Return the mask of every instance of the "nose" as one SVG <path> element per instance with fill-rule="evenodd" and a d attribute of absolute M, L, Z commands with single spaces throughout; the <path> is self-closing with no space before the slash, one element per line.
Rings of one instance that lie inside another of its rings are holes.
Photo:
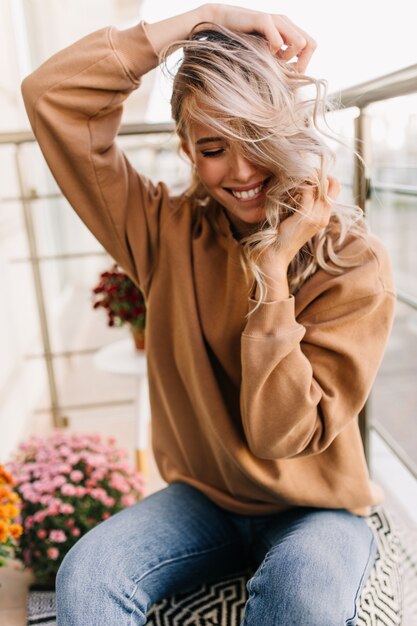
<path fill-rule="evenodd" d="M 230 158 L 230 165 L 231 175 L 234 180 L 239 183 L 246 183 L 251 180 L 257 171 L 257 167 L 246 158 L 242 153 L 238 151 L 234 151 Z"/>

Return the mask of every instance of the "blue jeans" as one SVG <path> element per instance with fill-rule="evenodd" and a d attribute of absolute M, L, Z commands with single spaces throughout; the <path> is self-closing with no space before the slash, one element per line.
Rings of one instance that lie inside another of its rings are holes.
<path fill-rule="evenodd" d="M 198 490 L 186 484 L 175 482 L 105 521 L 81 538 L 64 559 L 57 576 L 57 626 L 140 626 L 146 624 L 146 614 L 154 603 L 179 591 L 190 590 L 202 584 L 252 567 L 255 572 L 247 584 L 249 594 L 242 626 L 353 626 L 356 621 L 355 603 L 374 563 L 376 546 L 372 532 L 364 519 L 343 510 L 296 508 L 281 513 L 258 516 L 239 515 L 220 508 Z"/>

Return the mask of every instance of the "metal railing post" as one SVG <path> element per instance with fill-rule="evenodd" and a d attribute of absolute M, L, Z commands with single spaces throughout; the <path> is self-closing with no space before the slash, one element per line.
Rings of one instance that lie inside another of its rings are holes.
<path fill-rule="evenodd" d="M 38 255 L 37 243 L 32 214 L 24 180 L 24 166 L 22 162 L 22 144 L 16 146 L 15 156 L 16 160 L 16 168 L 23 212 L 25 227 L 28 243 L 33 278 L 43 346 L 43 354 L 46 366 L 50 399 L 50 408 L 54 427 L 62 427 L 67 424 L 67 420 L 61 414 L 52 353 L 42 277 Z"/>
<path fill-rule="evenodd" d="M 366 211 L 366 201 L 369 195 L 369 179 L 367 171 L 367 167 L 370 163 L 369 121 L 369 117 L 366 112 L 366 108 L 359 108 L 359 114 L 354 121 L 355 150 L 354 163 L 353 191 L 354 201 L 362 210 L 365 215 Z M 369 465 L 370 459 L 370 451 L 369 447 L 370 443 L 368 417 L 368 399 L 358 416 L 359 426 L 366 458 Z"/>

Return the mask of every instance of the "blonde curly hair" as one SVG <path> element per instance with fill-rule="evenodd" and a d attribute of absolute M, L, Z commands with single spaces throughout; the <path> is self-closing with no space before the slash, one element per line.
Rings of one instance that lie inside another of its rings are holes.
<path fill-rule="evenodd" d="M 294 69 L 271 52 L 268 42 L 261 35 L 236 33 L 220 25 L 206 22 L 195 26 L 187 40 L 177 41 L 166 47 L 161 54 L 165 69 L 173 78 L 171 109 L 179 138 L 185 140 L 191 123 L 200 123 L 210 127 L 218 134 L 239 144 L 242 153 L 254 164 L 270 171 L 273 177 L 266 193 L 265 210 L 266 218 L 257 231 L 241 238 L 242 262 L 247 278 L 250 274 L 259 288 L 259 306 L 266 294 L 264 275 L 257 261 L 266 248 L 279 246 L 279 223 L 291 212 L 303 213 L 298 188 L 306 183 L 312 186 L 318 195 L 331 204 L 331 215 L 329 224 L 308 241 L 292 260 L 288 270 L 289 291 L 294 295 L 319 267 L 332 274 L 343 274 L 344 268 L 357 265 L 359 260 L 338 254 L 349 233 L 361 237 L 367 229 L 363 214 L 359 207 L 330 200 L 326 194 L 326 182 L 334 163 L 334 154 L 325 139 L 329 134 L 319 129 L 318 118 L 325 115 L 327 106 L 327 82 L 298 73 Z M 205 215 L 215 228 L 221 206 L 213 202 L 195 170 L 185 195 L 191 200 L 196 221 Z M 167 57 L 179 48 L 183 48 L 183 56 L 174 70 L 168 70 Z M 300 87 L 314 87 L 315 97 L 309 99 L 300 97 Z"/>

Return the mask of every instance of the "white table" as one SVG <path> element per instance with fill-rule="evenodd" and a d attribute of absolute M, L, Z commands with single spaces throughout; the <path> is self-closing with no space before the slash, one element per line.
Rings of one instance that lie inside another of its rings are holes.
<path fill-rule="evenodd" d="M 138 381 L 135 406 L 136 418 L 136 434 L 135 457 L 137 469 L 149 476 L 149 467 L 147 455 L 150 412 L 146 356 L 144 352 L 139 351 L 135 349 L 133 338 L 127 338 L 107 345 L 97 351 L 93 358 L 94 365 L 99 369 L 104 371 L 122 375 L 132 375 L 136 377 Z"/>

